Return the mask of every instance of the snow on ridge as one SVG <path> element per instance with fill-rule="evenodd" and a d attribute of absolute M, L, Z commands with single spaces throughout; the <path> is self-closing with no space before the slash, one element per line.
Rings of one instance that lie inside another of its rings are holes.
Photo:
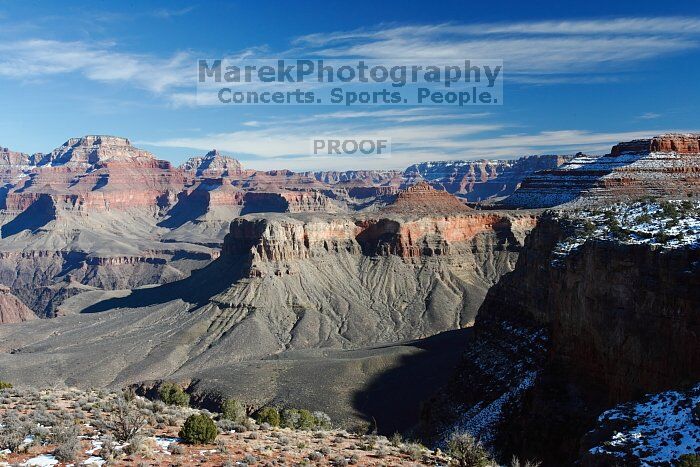
<path fill-rule="evenodd" d="M 685 454 L 700 454 L 700 383 L 688 392 L 668 391 L 648 396 L 641 401 L 623 404 L 602 414 L 597 421 L 604 426 L 608 424 L 618 427 L 608 439 L 589 449 L 589 453 L 595 455 L 607 455 L 623 459 L 631 456 L 641 465 L 667 465 Z"/>
<path fill-rule="evenodd" d="M 700 202 L 688 200 L 671 200 L 662 202 L 650 201 L 642 201 L 631 203 L 618 203 L 598 209 L 592 208 L 573 211 L 561 215 L 572 220 L 577 227 L 576 232 L 556 245 L 553 254 L 555 264 L 572 252 L 577 250 L 589 240 L 612 240 L 626 244 L 644 244 L 657 246 L 663 248 L 700 248 Z"/>

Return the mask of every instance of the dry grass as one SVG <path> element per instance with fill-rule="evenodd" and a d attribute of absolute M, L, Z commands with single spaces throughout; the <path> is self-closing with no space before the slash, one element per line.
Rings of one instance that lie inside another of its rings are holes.
<path fill-rule="evenodd" d="M 0 465 L 20 464 L 43 455 L 66 458 L 57 465 L 80 464 L 89 459 L 106 461 L 106 465 L 125 465 L 173 466 L 198 465 L 210 466 L 339 465 L 385 466 L 396 465 L 448 465 L 449 458 L 421 447 L 421 452 L 401 442 L 391 442 L 383 436 L 354 434 L 341 430 L 306 431 L 259 426 L 250 420 L 243 424 L 219 423 L 220 433 L 213 445 L 192 446 L 176 440 L 178 431 L 188 416 L 199 411 L 188 407 L 169 406 L 137 397 L 127 403 L 121 394 L 101 391 L 57 390 L 33 391 L 6 389 L 0 392 Z"/>

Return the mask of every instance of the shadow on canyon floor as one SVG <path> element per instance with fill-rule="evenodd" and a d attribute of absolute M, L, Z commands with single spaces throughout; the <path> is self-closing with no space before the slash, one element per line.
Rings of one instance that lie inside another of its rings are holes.
<path fill-rule="evenodd" d="M 473 338 L 473 329 L 469 328 L 445 332 L 431 337 L 404 344 L 419 349 L 418 353 L 401 357 L 399 364 L 394 368 L 377 376 L 367 384 L 365 389 L 356 393 L 353 399 L 353 407 L 364 415 L 371 424 L 375 425 L 380 434 L 390 435 L 396 432 L 407 434 L 419 421 L 423 402 L 428 400 L 433 394 L 450 381 L 461 359 L 462 355 Z"/>
<path fill-rule="evenodd" d="M 181 300 L 192 304 L 198 307 L 208 303 L 212 297 L 228 289 L 234 283 L 247 276 L 250 265 L 241 259 L 234 257 L 221 257 L 202 269 L 193 271 L 191 276 L 181 280 L 157 286 L 138 289 L 133 290 L 128 296 L 103 300 L 85 308 L 81 313 L 97 313 L 119 308 L 139 308 L 163 304 L 176 300 Z"/>

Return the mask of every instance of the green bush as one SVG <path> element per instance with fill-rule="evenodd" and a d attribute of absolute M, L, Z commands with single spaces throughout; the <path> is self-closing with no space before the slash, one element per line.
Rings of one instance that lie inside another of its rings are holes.
<path fill-rule="evenodd" d="M 460 467 L 485 467 L 493 464 L 487 452 L 480 443 L 474 437 L 467 433 L 454 433 L 448 441 L 448 454 L 455 459 Z"/>
<path fill-rule="evenodd" d="M 323 430 L 327 430 L 332 428 L 332 424 L 330 416 L 325 413 L 321 411 L 316 411 L 312 413 L 315 420 L 316 428 Z"/>
<path fill-rule="evenodd" d="M 650 214 L 646 213 L 637 217 L 635 221 L 637 224 L 650 223 L 651 223 L 653 219 L 652 218 Z"/>
<path fill-rule="evenodd" d="M 266 423 L 272 426 L 280 426 L 280 416 L 279 412 L 276 408 L 272 407 L 264 407 L 258 411 L 255 417 L 258 424 Z"/>
<path fill-rule="evenodd" d="M 226 399 L 222 404 L 221 411 L 222 413 L 221 418 L 223 419 L 241 423 L 247 418 L 246 410 L 241 403 L 234 399 Z"/>
<path fill-rule="evenodd" d="M 665 201 L 660 203 L 660 206 L 662 210 L 664 215 L 673 219 L 677 218 L 679 214 L 678 210 L 675 205 L 669 202 Z"/>
<path fill-rule="evenodd" d="M 303 409 L 300 410 L 296 409 L 284 409 L 281 414 L 281 426 L 288 428 L 300 430 L 313 430 L 317 425 L 317 421 L 310 411 Z"/>
<path fill-rule="evenodd" d="M 169 405 L 184 406 L 188 406 L 190 397 L 179 385 L 171 382 L 164 382 L 160 387 L 158 393 L 161 400 L 165 403 Z"/>
<path fill-rule="evenodd" d="M 0 381 L 0 390 L 9 389 L 13 388 L 13 386 L 11 383 L 3 381 Z"/>
<path fill-rule="evenodd" d="M 218 432 L 217 427 L 211 418 L 203 414 L 196 414 L 188 417 L 178 435 L 190 444 L 209 444 L 215 441 Z"/>

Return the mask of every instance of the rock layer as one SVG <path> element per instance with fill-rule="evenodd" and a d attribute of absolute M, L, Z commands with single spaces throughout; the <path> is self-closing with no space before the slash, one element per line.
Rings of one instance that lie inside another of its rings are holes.
<path fill-rule="evenodd" d="M 36 319 L 36 315 L 21 301 L 11 293 L 9 288 L 4 286 L 0 286 L 0 324 L 19 323 Z"/>
<path fill-rule="evenodd" d="M 536 208 L 558 206 L 573 202 L 586 203 L 598 203 L 619 200 L 631 200 L 646 196 L 686 196 L 700 193 L 700 135 L 687 135 L 669 134 L 648 139 L 622 143 L 614 146 L 610 154 L 599 157 L 580 155 L 558 168 L 539 172 L 525 179 L 519 189 L 499 205 L 505 208 Z"/>

